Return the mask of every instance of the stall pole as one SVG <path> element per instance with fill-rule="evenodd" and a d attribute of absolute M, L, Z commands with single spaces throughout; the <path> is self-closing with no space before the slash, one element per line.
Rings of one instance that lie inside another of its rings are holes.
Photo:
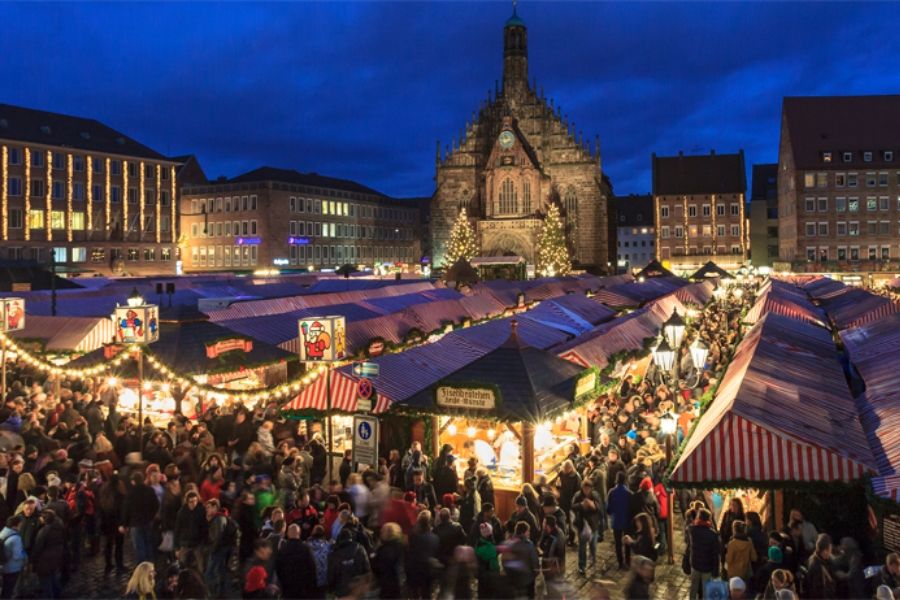
<path fill-rule="evenodd" d="M 784 526 L 783 511 L 784 513 L 784 499 L 783 490 L 777 489 L 774 494 L 774 517 L 775 529 L 781 531 Z"/>
<path fill-rule="evenodd" d="M 431 416 L 431 428 L 432 432 L 431 441 L 431 454 L 433 458 L 437 458 L 440 450 L 440 442 L 439 440 L 441 431 L 440 424 L 440 420 L 439 416 Z"/>
<path fill-rule="evenodd" d="M 668 512 L 667 525 L 667 551 L 669 565 L 674 564 L 674 489 L 670 489 L 667 495 Z M 666 435 L 666 463 L 667 467 L 671 464 L 673 451 L 672 448 L 672 438 L 674 434 Z"/>
<path fill-rule="evenodd" d="M 6 385 L 7 381 L 6 370 L 6 342 L 5 338 L 0 339 L 0 355 L 3 358 L 0 358 L 0 362 L 2 362 L 2 395 L 0 395 L 0 399 L 5 403 L 6 397 Z"/>
<path fill-rule="evenodd" d="M 143 365 L 142 352 L 139 346 L 136 352 L 136 357 L 138 369 L 138 419 L 139 423 L 138 434 L 138 453 L 141 460 L 143 460 L 143 439 L 144 431 L 143 408 Z"/>
<path fill-rule="evenodd" d="M 326 369 L 326 393 L 327 437 L 327 461 L 326 465 L 327 471 L 326 477 L 329 485 L 333 477 L 333 431 L 332 418 L 331 375 L 330 367 Z"/>
<path fill-rule="evenodd" d="M 533 483 L 535 478 L 534 461 L 535 463 L 534 450 L 534 444 L 535 424 L 525 421 L 522 425 L 522 459 L 523 461 L 522 474 L 523 483 Z"/>

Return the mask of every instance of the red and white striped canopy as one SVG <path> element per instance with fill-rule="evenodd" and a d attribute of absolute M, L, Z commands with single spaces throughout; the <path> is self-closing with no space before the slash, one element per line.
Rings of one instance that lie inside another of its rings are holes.
<path fill-rule="evenodd" d="M 358 411 L 359 398 L 357 392 L 359 380 L 350 374 L 332 368 L 330 372 L 331 382 L 331 410 L 340 412 L 351 413 Z M 290 401 L 282 407 L 282 410 L 313 410 L 324 411 L 328 410 L 327 382 L 325 377 L 318 377 L 315 381 Z M 378 393 L 376 389 L 372 413 L 379 414 L 385 412 L 391 406 L 391 400 L 385 395 Z"/>

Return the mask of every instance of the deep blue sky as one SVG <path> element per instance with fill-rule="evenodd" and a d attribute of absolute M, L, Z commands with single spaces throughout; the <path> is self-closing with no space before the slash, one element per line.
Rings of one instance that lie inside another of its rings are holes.
<path fill-rule="evenodd" d="M 447 144 L 501 75 L 502 25 L 511 12 L 510 3 L 374 3 L 0 4 L 0 101 L 97 118 L 162 152 L 197 154 L 209 177 L 235 174 L 266 164 L 356 179 L 393 196 L 431 195 L 436 138 Z M 590 139 L 600 134 L 604 166 L 618 193 L 650 191 L 650 153 L 746 149 L 748 163 L 776 161 L 781 96 L 897 92 L 900 88 L 900 20 L 896 3 L 741 3 L 523 3 L 518 8 L 529 27 L 530 74 Z"/>

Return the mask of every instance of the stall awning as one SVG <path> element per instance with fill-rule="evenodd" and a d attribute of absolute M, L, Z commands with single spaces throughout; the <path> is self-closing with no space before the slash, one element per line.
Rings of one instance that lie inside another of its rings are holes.
<path fill-rule="evenodd" d="M 11 337 L 20 340 L 34 339 L 43 342 L 45 351 L 82 352 L 89 352 L 99 348 L 113 339 L 115 329 L 111 318 L 81 317 L 63 317 L 41 316 L 28 314 L 26 320 L 26 327 L 22 330 L 10 332 Z"/>
<path fill-rule="evenodd" d="M 350 374 L 339 370 L 330 370 L 331 384 L 331 411 L 350 413 L 357 412 L 359 405 L 358 386 L 359 380 Z M 328 389 L 325 377 L 320 377 L 280 409 L 284 411 L 302 411 L 306 410 L 323 411 L 328 410 Z M 385 412 L 390 406 L 391 402 L 385 395 L 378 393 L 376 388 L 375 396 L 372 400 L 372 413 L 379 414 Z"/>
<path fill-rule="evenodd" d="M 765 315 L 771 312 L 796 319 L 800 319 L 824 327 L 827 319 L 822 310 L 814 305 L 803 291 L 792 285 L 775 280 L 769 280 L 759 293 L 756 301 L 744 317 L 744 322 L 748 324 L 754 324 Z"/>
<path fill-rule="evenodd" d="M 708 278 L 712 278 L 733 279 L 732 275 L 712 261 L 708 261 L 689 278 L 692 280 L 704 280 Z"/>
<path fill-rule="evenodd" d="M 770 312 L 752 328 L 738 347 L 714 399 L 687 441 L 671 477 L 674 482 L 685 485 L 742 483 L 746 482 L 851 481 L 875 470 L 875 464 L 830 333 L 821 327 Z"/>

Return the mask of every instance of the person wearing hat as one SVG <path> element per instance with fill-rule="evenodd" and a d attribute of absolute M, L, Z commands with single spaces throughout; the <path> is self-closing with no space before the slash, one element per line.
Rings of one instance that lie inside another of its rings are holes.
<path fill-rule="evenodd" d="M 578 562 L 579 574 L 585 575 L 588 550 L 590 553 L 592 566 L 596 563 L 596 545 L 598 540 L 602 540 L 602 533 L 605 528 L 606 517 L 604 504 L 600 496 L 593 488 L 593 483 L 588 479 L 581 481 L 581 490 L 574 495 L 572 506 L 572 510 L 574 514 L 574 534 L 578 540 Z"/>
<path fill-rule="evenodd" d="M 459 484 L 459 478 L 454 463 L 456 459 L 451 452 L 453 447 L 446 443 L 441 451 L 441 454 L 435 462 L 432 475 L 434 491 L 437 497 L 440 498 L 449 493 L 454 494 L 458 492 Z"/>
<path fill-rule="evenodd" d="M 747 589 L 745 581 L 740 577 L 732 577 L 729 581 L 729 600 L 745 600 L 747 597 Z"/>
<path fill-rule="evenodd" d="M 783 553 L 781 548 L 776 545 L 768 547 L 767 556 L 767 561 L 754 572 L 753 589 L 759 592 L 764 591 L 769 583 L 772 573 L 776 570 L 782 568 L 783 562 Z"/>
<path fill-rule="evenodd" d="M 486 523 L 490 524 L 494 542 L 499 545 L 503 540 L 503 526 L 496 515 L 494 505 L 490 503 L 482 503 L 482 509 L 478 514 L 469 531 L 467 539 L 468 545 L 474 547 L 480 535 L 480 528 L 481 524 Z"/>
<path fill-rule="evenodd" d="M 505 526 L 506 533 L 513 536 L 518 523 L 523 522 L 528 525 L 530 538 L 533 543 L 537 542 L 539 530 L 536 517 L 529 511 L 527 500 L 523 495 L 518 495 L 515 501 L 515 508 L 513 513 Z"/>
<path fill-rule="evenodd" d="M 272 549 L 267 540 L 261 539 L 256 539 L 253 544 L 253 555 L 245 570 L 244 582 L 242 587 L 243 591 L 243 598 L 266 598 L 269 575 L 266 565 L 271 557 Z"/>
<path fill-rule="evenodd" d="M 538 544 L 541 560 L 541 569 L 544 574 L 545 583 L 548 588 L 548 595 L 550 595 L 550 590 L 554 590 L 556 586 L 556 580 L 565 576 L 565 564 L 566 554 L 564 534 L 559 530 L 557 518 L 553 515 L 549 515 L 544 518 L 542 526 L 542 533 Z"/>
<path fill-rule="evenodd" d="M 478 598 L 490 598 L 496 596 L 497 582 L 499 575 L 499 564 L 497 546 L 494 541 L 494 533 L 492 525 L 487 522 L 479 524 L 479 536 L 475 546 L 475 553 L 478 570 Z"/>

